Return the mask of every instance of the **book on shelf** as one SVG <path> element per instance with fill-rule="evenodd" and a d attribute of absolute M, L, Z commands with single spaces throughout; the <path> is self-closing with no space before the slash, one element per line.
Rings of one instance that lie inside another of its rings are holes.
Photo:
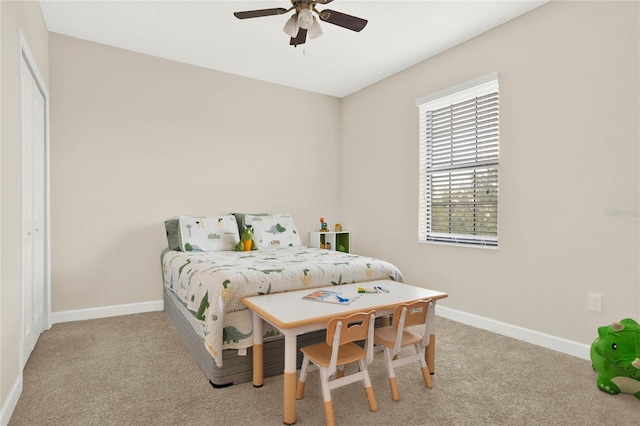
<path fill-rule="evenodd" d="M 303 297 L 303 299 L 333 303 L 347 305 L 359 298 L 362 294 L 355 293 L 349 294 L 336 291 L 324 290 L 316 290 L 311 293 Z"/>

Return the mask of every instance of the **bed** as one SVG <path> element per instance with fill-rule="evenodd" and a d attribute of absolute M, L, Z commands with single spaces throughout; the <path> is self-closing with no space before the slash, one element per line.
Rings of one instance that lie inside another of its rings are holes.
<path fill-rule="evenodd" d="M 252 319 L 250 311 L 241 303 L 242 297 L 325 286 L 382 279 L 404 280 L 397 267 L 383 260 L 335 251 L 307 247 L 302 245 L 291 216 L 287 214 L 255 215 L 234 214 L 203 217 L 177 217 L 165 222 L 169 246 L 161 255 L 164 286 L 165 311 L 196 361 L 214 387 L 221 387 L 252 380 Z M 283 338 L 272 328 L 265 324 L 264 333 L 264 377 L 281 374 L 283 370 Z M 248 225 L 252 226 L 258 251 L 234 251 L 240 239 L 238 230 Z M 323 339 L 323 332 L 301 336 L 298 343 L 302 346 Z"/>

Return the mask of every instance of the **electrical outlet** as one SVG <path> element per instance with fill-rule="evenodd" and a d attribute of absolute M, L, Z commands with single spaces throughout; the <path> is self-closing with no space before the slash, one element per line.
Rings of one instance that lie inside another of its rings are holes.
<path fill-rule="evenodd" d="M 602 312 L 602 294 L 590 293 L 588 295 L 588 310 L 594 311 L 597 312 Z"/>

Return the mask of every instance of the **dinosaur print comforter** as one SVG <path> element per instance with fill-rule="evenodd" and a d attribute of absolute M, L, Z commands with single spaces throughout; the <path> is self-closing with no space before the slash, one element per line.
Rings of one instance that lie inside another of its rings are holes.
<path fill-rule="evenodd" d="M 403 280 L 402 274 L 397 267 L 385 261 L 341 252 L 301 246 L 258 250 L 247 252 L 224 251 L 212 252 L 186 252 L 167 250 L 162 259 L 164 285 L 175 293 L 202 323 L 206 347 L 218 366 L 222 367 L 222 350 L 246 348 L 252 346 L 252 319 L 250 311 L 241 303 L 242 297 L 286 291 L 383 279 Z"/>

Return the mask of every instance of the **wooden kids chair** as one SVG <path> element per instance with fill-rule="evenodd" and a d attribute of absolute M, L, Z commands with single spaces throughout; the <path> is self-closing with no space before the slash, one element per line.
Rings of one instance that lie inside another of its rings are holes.
<path fill-rule="evenodd" d="M 367 367 L 373 359 L 373 335 L 375 316 L 373 311 L 353 314 L 347 317 L 335 318 L 329 321 L 327 328 L 326 342 L 321 342 L 300 348 L 304 354 L 296 394 L 298 400 L 303 398 L 306 381 L 306 376 L 310 361 L 320 370 L 326 425 L 335 425 L 334 410 L 330 390 L 339 387 L 358 381 L 363 381 L 370 410 L 377 411 L 377 402 L 373 390 Z M 342 377 L 332 378 L 338 366 L 342 366 L 357 361 L 359 362 L 359 371 Z M 366 339 L 365 350 L 354 342 Z"/>
<path fill-rule="evenodd" d="M 425 358 L 425 349 L 429 342 L 432 326 L 431 327 L 433 304 L 430 299 L 409 303 L 399 304 L 394 308 L 393 319 L 393 325 L 376 329 L 374 335 L 375 344 L 384 347 L 387 368 L 392 399 L 396 402 L 400 400 L 394 369 L 395 367 L 418 361 L 420 362 L 423 377 L 426 388 L 432 388 L 433 384 Z M 409 345 L 414 345 L 415 354 L 396 358 L 402 348 Z M 406 327 L 425 324 L 424 332 L 422 336 Z"/>

